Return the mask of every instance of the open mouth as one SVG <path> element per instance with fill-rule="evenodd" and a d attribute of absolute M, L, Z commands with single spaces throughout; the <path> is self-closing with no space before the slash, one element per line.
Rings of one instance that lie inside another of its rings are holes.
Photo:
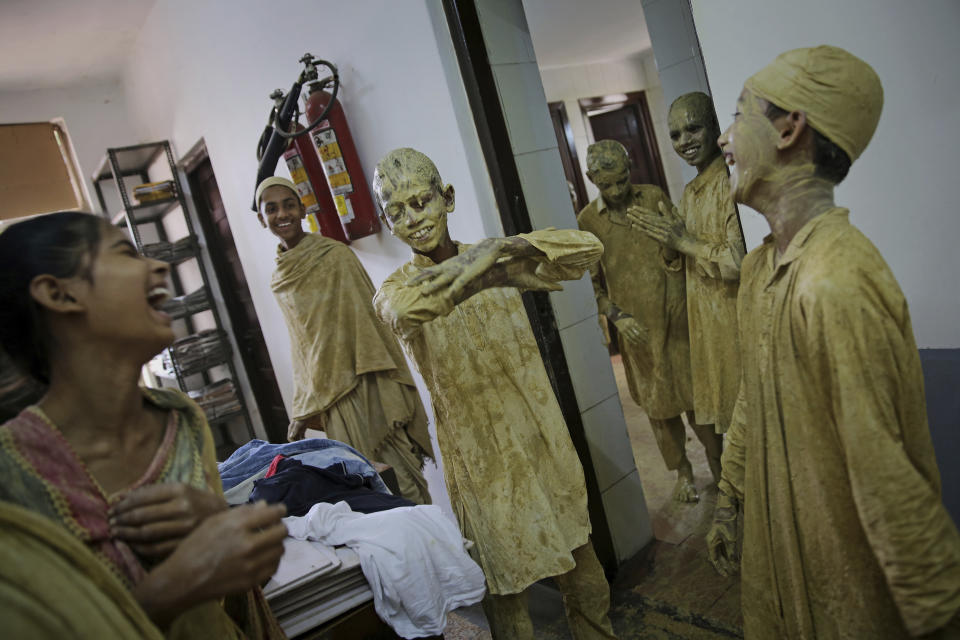
<path fill-rule="evenodd" d="M 699 152 L 701 147 L 698 145 L 692 145 L 694 146 L 687 147 L 681 151 L 681 155 L 685 158 L 690 159 L 696 156 Z"/>
<path fill-rule="evenodd" d="M 423 239 L 427 237 L 433 229 L 433 226 L 429 226 L 414 232 L 410 235 L 411 239 L 418 241 Z"/>
<path fill-rule="evenodd" d="M 274 228 L 280 230 L 288 228 L 292 226 L 294 222 L 281 222 L 283 223 L 278 223 L 274 225 Z"/>
<path fill-rule="evenodd" d="M 731 167 L 735 165 L 735 161 L 732 153 L 724 153 L 723 155 L 725 163 L 729 166 L 731 166 Z"/>
<path fill-rule="evenodd" d="M 159 315 L 161 319 L 168 323 L 172 320 L 172 316 L 163 309 L 164 304 L 172 298 L 171 294 L 167 286 L 153 286 L 147 293 L 147 301 L 153 312 Z"/>

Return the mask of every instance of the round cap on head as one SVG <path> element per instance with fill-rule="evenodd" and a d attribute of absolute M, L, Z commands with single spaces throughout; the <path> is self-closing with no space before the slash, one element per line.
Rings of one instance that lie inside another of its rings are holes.
<path fill-rule="evenodd" d="M 265 179 L 259 184 L 256 190 L 255 198 L 258 209 L 259 209 L 262 195 L 267 188 L 274 186 L 285 186 L 294 192 L 299 198 L 299 193 L 295 184 L 289 179 L 278 176 L 273 176 Z"/>
<path fill-rule="evenodd" d="M 744 87 L 756 95 L 787 111 L 804 111 L 810 125 L 846 152 L 853 162 L 861 155 L 875 132 L 883 106 L 883 89 L 878 76 L 870 65 L 842 48 L 823 45 L 817 47 L 797 49 L 785 52 L 746 81 Z"/>

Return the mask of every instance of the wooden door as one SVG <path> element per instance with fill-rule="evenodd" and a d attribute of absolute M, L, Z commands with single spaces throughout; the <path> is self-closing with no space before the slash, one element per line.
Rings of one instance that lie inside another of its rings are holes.
<path fill-rule="evenodd" d="M 258 408 L 270 441 L 276 443 L 285 442 L 289 420 L 277 382 L 237 251 L 210 160 L 206 156 L 188 172 L 188 176 L 195 205 L 217 279 L 224 296 L 224 303 L 230 318 L 242 361 Z"/>
<path fill-rule="evenodd" d="M 566 179 L 573 184 L 577 202 L 574 207 L 577 213 L 588 204 L 584 181 L 575 146 L 574 138 L 563 101 L 548 103 L 552 122 L 557 140 L 562 163 Z"/>
<path fill-rule="evenodd" d="M 631 184 L 654 184 L 668 191 L 650 116 L 642 91 L 623 95 L 586 99 L 580 100 L 581 108 L 587 113 L 595 140 L 614 139 L 625 146 L 632 163 L 631 172 Z"/>

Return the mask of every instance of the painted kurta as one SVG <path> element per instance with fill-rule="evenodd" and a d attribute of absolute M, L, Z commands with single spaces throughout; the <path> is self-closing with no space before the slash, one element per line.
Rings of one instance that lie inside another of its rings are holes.
<path fill-rule="evenodd" d="M 600 314 L 606 314 L 611 303 L 633 316 L 648 332 L 649 346 L 638 346 L 620 337 L 619 344 L 631 398 L 653 419 L 671 418 L 693 408 L 687 311 L 682 257 L 671 265 L 666 265 L 660 244 L 641 231 L 632 229 L 627 219 L 612 216 L 600 196 L 583 209 L 577 219 L 581 228 L 594 234 L 603 244 L 604 252 L 599 265 L 606 287 L 601 283 L 599 271 L 594 270 L 594 285 Z M 670 199 L 663 190 L 653 185 L 634 185 L 634 204 L 656 210 L 660 201 L 670 206 Z"/>
<path fill-rule="evenodd" d="M 143 579 L 151 565 L 139 558 L 125 541 L 111 537 L 108 511 L 133 489 L 159 483 L 182 483 L 223 496 L 212 435 L 201 409 L 184 394 L 175 390 L 143 389 L 145 400 L 168 413 L 168 420 L 161 443 L 149 466 L 132 486 L 123 491 L 109 495 L 101 488 L 60 431 L 37 406 L 31 406 L 0 427 L 0 501 L 21 505 L 73 535 L 116 579 L 117 583 L 131 588 Z M 174 639 L 213 638 L 285 638 L 258 588 L 247 593 L 228 597 L 223 606 L 218 602 L 208 602 L 186 610 L 173 621 L 166 637 Z"/>
<path fill-rule="evenodd" d="M 576 565 L 570 551 L 586 543 L 590 530 L 583 472 L 550 383 L 518 290 L 511 288 L 488 288 L 455 306 L 441 294 L 422 295 L 419 286 L 407 286 L 403 283 L 434 263 L 426 256 L 418 255 L 386 279 L 373 301 L 380 317 L 395 331 L 430 389 L 447 490 L 464 535 L 475 542 L 474 554 L 486 576 L 489 591 L 496 594 L 518 593 L 539 579 L 568 572 Z M 583 232 L 546 230 L 519 235 L 545 253 L 537 270 L 539 276 L 556 281 L 579 278 L 600 255 L 603 248 L 595 238 Z"/>
<path fill-rule="evenodd" d="M 687 230 L 704 245 L 696 257 L 686 256 L 686 289 L 694 406 L 697 424 L 714 424 L 717 432 L 724 433 L 728 429 L 740 382 L 740 356 L 736 314 L 736 303 L 741 263 L 746 250 L 735 205 L 731 196 L 727 171 L 722 157 L 718 156 L 707 168 L 686 186 L 679 208 Z"/>
<path fill-rule="evenodd" d="M 339 425 L 337 420 L 326 426 L 329 437 L 346 442 L 367 455 L 374 454 L 394 428 L 406 426 L 408 434 L 428 455 L 432 455 L 426 417 L 401 348 L 389 330 L 378 321 L 371 302 L 375 291 L 368 275 L 357 257 L 345 244 L 318 234 L 307 234 L 293 249 L 278 252 L 271 287 L 284 315 L 290 337 L 294 379 L 293 417 L 303 419 L 323 413 L 358 387 L 362 375 L 376 373 L 378 381 L 394 382 L 398 388 L 378 389 L 376 393 L 366 393 L 358 402 L 380 402 L 385 419 L 367 421 L 363 426 Z M 379 416 L 380 410 L 366 412 Z"/>
<path fill-rule="evenodd" d="M 939 475 L 927 423 L 921 366 L 905 298 L 878 250 L 849 222 L 846 209 L 834 209 L 811 220 L 797 234 L 779 260 L 771 237 L 745 257 L 738 303 L 744 376 L 724 454 L 721 489 L 742 497 L 745 515 L 741 582 L 745 638 L 820 639 L 894 639 L 929 632 L 945 624 L 960 606 L 960 536 L 941 502 Z"/>

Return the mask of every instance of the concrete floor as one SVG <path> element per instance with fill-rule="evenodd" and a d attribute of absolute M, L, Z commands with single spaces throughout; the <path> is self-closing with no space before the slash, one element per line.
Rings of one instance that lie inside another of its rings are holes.
<path fill-rule="evenodd" d="M 699 504 L 674 503 L 672 495 L 676 474 L 666 469 L 661 459 L 646 414 L 629 398 L 622 363 L 617 355 L 612 360 L 628 430 L 653 524 L 655 541 L 621 567 L 611 589 L 611 621 L 620 639 L 679 640 L 710 640 L 741 637 L 740 594 L 739 579 L 719 577 L 708 563 L 704 538 L 709 527 L 716 498 L 716 492 L 702 447 L 688 427 L 687 454 L 694 468 L 696 484 L 701 496 Z M 559 593 L 547 582 L 531 587 L 530 607 L 537 637 L 546 640 L 570 638 Z M 479 605 L 453 613 L 444 636 L 445 640 L 485 640 L 491 637 L 481 609 Z"/>

